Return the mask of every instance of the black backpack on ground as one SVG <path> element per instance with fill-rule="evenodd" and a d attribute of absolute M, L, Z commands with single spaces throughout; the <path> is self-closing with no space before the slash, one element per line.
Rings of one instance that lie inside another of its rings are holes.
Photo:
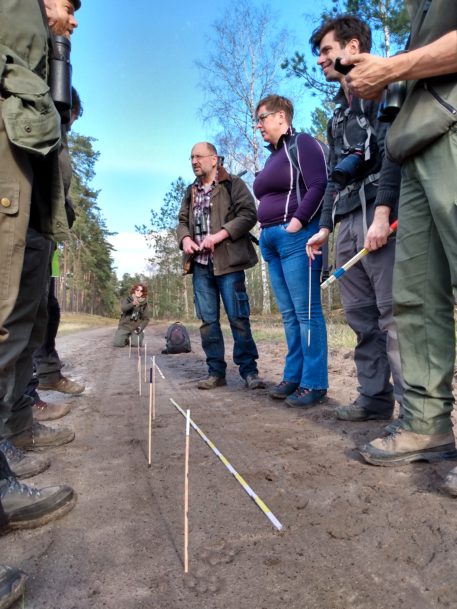
<path fill-rule="evenodd" d="M 169 326 L 165 337 L 166 341 L 166 345 L 164 350 L 162 350 L 162 354 L 172 354 L 187 353 L 191 352 L 191 345 L 189 335 L 184 325 L 179 322 L 175 322 Z"/>

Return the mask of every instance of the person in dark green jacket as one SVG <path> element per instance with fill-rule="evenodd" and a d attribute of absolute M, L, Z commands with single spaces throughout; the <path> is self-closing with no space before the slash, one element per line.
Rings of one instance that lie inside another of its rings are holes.
<path fill-rule="evenodd" d="M 32 353 L 42 340 L 46 323 L 47 293 L 49 278 L 49 259 L 52 242 L 68 238 L 64 192 L 58 156 L 61 136 L 61 120 L 51 96 L 48 84 L 53 43 L 48 23 L 52 25 L 53 33 L 69 37 L 76 25 L 74 12 L 80 5 L 79 0 L 28 0 L 2 0 L 0 26 L 0 249 L 3 267 L 0 283 L 0 440 L 10 440 L 17 448 L 30 449 L 60 445 L 74 440 L 74 432 L 67 428 L 52 429 L 33 421 L 32 399 L 24 395 L 32 370 Z"/>
<path fill-rule="evenodd" d="M 131 336 L 131 346 L 142 346 L 144 341 L 144 330 L 149 322 L 149 312 L 147 298 L 148 291 L 146 285 L 140 283 L 133 285 L 130 291 L 130 295 L 121 302 L 121 316 L 118 328 L 114 337 L 113 342 L 113 347 L 123 347 L 127 345 Z"/>

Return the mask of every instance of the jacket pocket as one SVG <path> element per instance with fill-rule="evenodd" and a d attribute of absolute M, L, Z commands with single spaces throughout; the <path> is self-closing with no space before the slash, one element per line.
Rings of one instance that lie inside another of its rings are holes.
<path fill-rule="evenodd" d="M 250 314 L 250 309 L 249 298 L 246 290 L 246 286 L 244 281 L 239 281 L 234 284 L 235 292 L 235 299 L 236 311 L 237 317 L 242 319 L 249 318 Z"/>
<path fill-rule="evenodd" d="M 50 94 L 49 87 L 40 77 L 27 68 L 13 63 L 5 65 L 2 82 L 2 87 L 5 98 L 2 104 L 2 115 L 8 137 L 11 143 L 33 154 L 44 156 L 59 146 L 61 134 L 61 121 Z"/>
<path fill-rule="evenodd" d="M 12 261 L 14 255 L 18 255 L 16 248 L 19 247 L 23 248 L 25 243 L 21 238 L 21 242 L 17 242 L 18 238 L 16 234 L 17 224 L 17 217 L 19 209 L 19 183 L 13 181 L 5 176 L 0 176 L 0 254 L 2 262 L 2 271 L 0 274 L 0 299 L 3 300 L 7 299 L 10 293 L 13 267 Z"/>
<path fill-rule="evenodd" d="M 234 241 L 227 240 L 222 243 L 226 245 L 228 267 L 238 267 L 246 265 L 250 266 L 256 264 L 257 256 L 251 241 L 249 235 L 245 235 Z"/>

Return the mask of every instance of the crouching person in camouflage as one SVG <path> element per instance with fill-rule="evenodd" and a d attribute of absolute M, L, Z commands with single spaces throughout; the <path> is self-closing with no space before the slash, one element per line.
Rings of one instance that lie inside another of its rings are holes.
<path fill-rule="evenodd" d="M 136 284 L 131 288 L 129 296 L 121 302 L 121 316 L 118 328 L 114 337 L 113 342 L 113 347 L 123 347 L 127 345 L 130 337 L 132 346 L 142 346 L 144 339 L 144 330 L 149 322 L 149 315 L 147 297 L 147 287 L 143 284 Z"/>

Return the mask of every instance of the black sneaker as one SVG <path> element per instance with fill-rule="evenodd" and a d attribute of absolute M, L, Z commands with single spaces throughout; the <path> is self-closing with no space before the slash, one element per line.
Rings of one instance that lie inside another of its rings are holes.
<path fill-rule="evenodd" d="M 323 389 L 311 389 L 299 387 L 294 393 L 287 397 L 285 404 L 289 407 L 295 407 L 304 408 L 316 405 L 323 402 L 328 390 Z"/>
<path fill-rule="evenodd" d="M 5 456 L 9 466 L 12 471 L 17 477 L 22 479 L 32 477 L 44 471 L 50 466 L 50 462 L 48 458 L 28 454 L 15 446 L 9 440 L 5 439 L 0 442 L 0 450 Z"/>
<path fill-rule="evenodd" d="M 76 503 L 76 494 L 70 486 L 53 486 L 40 489 L 23 484 L 13 477 L 0 480 L 0 499 L 11 529 L 36 528 L 61 517 L 70 511 Z"/>
<path fill-rule="evenodd" d="M 26 581 L 26 574 L 19 570 L 19 569 L 3 565 L 0 565 L 0 609 L 6 609 L 12 606 L 16 600 L 17 600 L 23 595 Z"/>

